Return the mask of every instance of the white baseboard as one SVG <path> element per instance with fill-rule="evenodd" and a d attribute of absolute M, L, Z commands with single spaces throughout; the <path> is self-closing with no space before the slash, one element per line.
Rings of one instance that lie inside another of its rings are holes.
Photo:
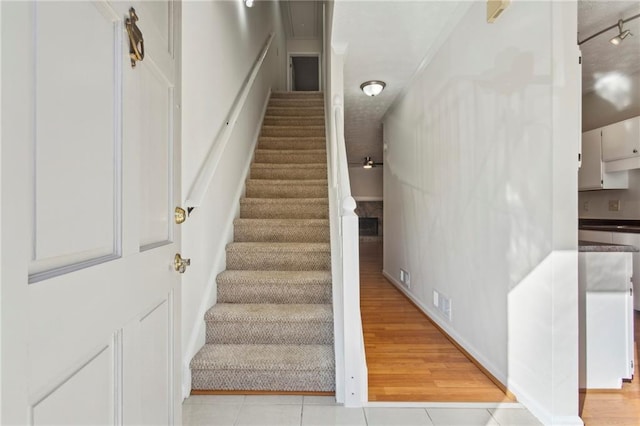
<path fill-rule="evenodd" d="M 582 420 L 577 416 L 553 417 L 551 413 L 534 399 L 530 397 L 527 391 L 511 380 L 508 380 L 470 344 L 438 317 L 439 316 L 419 300 L 411 293 L 397 280 L 383 269 L 382 273 L 392 284 L 412 301 L 429 318 L 441 328 L 491 374 L 498 380 L 506 386 L 509 391 L 515 395 L 519 403 L 527 409 L 540 421 L 546 425 L 583 425 Z M 459 408 L 469 408 L 464 405 Z"/>
<path fill-rule="evenodd" d="M 466 351 L 494 377 L 506 387 L 507 377 L 500 371 L 478 351 L 452 328 L 440 318 L 436 312 L 419 300 L 398 281 L 390 274 L 383 270 L 382 272 L 385 277 L 404 294 L 430 319 L 442 329 L 458 344 Z"/>

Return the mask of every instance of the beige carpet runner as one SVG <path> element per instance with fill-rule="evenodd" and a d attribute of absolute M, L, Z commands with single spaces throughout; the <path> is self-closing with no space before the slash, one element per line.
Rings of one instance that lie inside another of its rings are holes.
<path fill-rule="evenodd" d="M 191 362 L 193 390 L 282 391 L 334 391 L 335 385 L 328 207 L 327 161 L 325 147 L 324 107 L 323 94 L 316 92 L 284 92 L 273 94 L 270 100 L 246 188 L 246 194 L 240 201 L 240 217 L 234 221 L 234 242 L 227 246 L 227 269 L 217 277 L 217 303 L 206 314 L 206 344 Z"/>

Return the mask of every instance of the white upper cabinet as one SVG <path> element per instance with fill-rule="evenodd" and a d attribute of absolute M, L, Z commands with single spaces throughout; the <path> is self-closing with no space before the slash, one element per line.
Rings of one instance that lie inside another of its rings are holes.
<path fill-rule="evenodd" d="M 603 144 L 602 133 L 602 129 L 598 128 L 582 134 L 582 162 L 578 176 L 579 191 L 607 189 L 623 189 L 628 188 L 628 175 L 627 171 L 610 173 L 606 173 L 603 166 L 602 155 Z"/>
<path fill-rule="evenodd" d="M 602 128 L 602 158 L 605 162 L 630 158 L 636 157 L 640 157 L 640 117 L 635 117 L 609 125 Z"/>

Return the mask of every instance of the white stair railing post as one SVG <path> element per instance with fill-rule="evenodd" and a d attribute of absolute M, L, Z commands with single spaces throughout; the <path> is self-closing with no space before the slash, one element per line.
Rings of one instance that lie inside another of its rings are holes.
<path fill-rule="evenodd" d="M 329 169 L 330 187 L 332 195 L 331 218 L 338 221 L 332 238 L 337 240 L 332 256 L 339 256 L 333 264 L 334 296 L 334 306 L 336 326 L 336 351 L 342 349 L 342 353 L 336 353 L 337 391 L 336 395 L 347 407 L 360 407 L 368 400 L 367 389 L 367 371 L 360 308 L 359 241 L 358 218 L 355 212 L 356 204 L 355 200 L 351 195 L 344 135 L 342 90 L 339 86 L 338 93 L 332 96 L 332 113 L 328 115 L 331 121 L 328 126 L 331 131 L 329 143 Z M 342 84 L 342 78 L 332 79 L 332 84 Z M 338 54 L 336 64 L 341 65 L 341 57 Z"/>

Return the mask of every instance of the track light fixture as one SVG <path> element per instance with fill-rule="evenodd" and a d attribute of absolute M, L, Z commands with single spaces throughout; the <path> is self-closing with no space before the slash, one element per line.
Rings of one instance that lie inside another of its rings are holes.
<path fill-rule="evenodd" d="M 610 43 L 614 44 L 615 45 L 619 45 L 627 36 L 632 35 L 630 31 L 631 30 L 623 30 L 623 26 L 624 22 L 623 20 L 619 20 L 618 22 L 619 34 L 616 36 L 610 39 Z"/>
<path fill-rule="evenodd" d="M 581 45 L 594 38 L 608 31 L 617 27 L 619 31 L 618 35 L 610 39 L 610 43 L 617 46 L 629 35 L 633 35 L 630 30 L 624 30 L 623 25 L 635 19 L 640 18 L 640 14 L 637 14 L 626 19 L 620 19 L 617 24 L 612 25 L 592 35 L 581 41 L 578 41 L 578 45 Z"/>

